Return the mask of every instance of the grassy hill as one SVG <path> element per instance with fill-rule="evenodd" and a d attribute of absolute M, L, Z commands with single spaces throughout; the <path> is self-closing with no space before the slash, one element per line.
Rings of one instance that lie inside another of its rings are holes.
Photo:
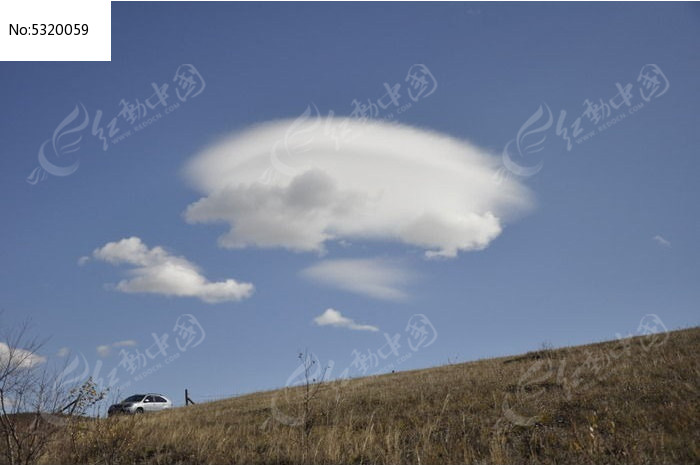
<path fill-rule="evenodd" d="M 700 328 L 693 328 L 669 333 L 582 346 L 533 352 L 518 356 L 484 360 L 346 381 L 263 392 L 154 414 L 80 422 L 59 432 L 48 454 L 42 459 L 47 463 L 137 463 L 160 464 L 193 463 L 417 463 L 626 463 L 700 463 Z"/>

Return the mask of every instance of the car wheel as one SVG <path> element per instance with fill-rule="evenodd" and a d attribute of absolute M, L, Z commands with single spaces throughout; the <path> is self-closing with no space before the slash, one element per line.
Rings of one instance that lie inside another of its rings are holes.
<path fill-rule="evenodd" d="M 145 412 L 144 411 L 143 408 L 140 407 L 135 410 L 136 415 L 137 414 L 141 414 Z"/>

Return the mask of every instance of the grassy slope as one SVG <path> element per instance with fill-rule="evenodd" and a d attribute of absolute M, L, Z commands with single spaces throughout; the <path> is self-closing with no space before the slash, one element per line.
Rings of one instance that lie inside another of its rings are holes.
<path fill-rule="evenodd" d="M 308 420 L 304 423 L 303 389 L 298 388 L 260 393 L 149 415 L 89 422 L 72 431 L 72 436 L 59 440 L 45 460 L 51 463 L 385 463 L 700 463 L 700 328 L 671 332 L 667 339 L 658 335 L 613 342 L 528 353 L 523 356 L 485 360 L 322 385 L 309 407 Z M 300 426 L 289 426 L 274 419 L 273 398 L 278 412 L 303 420 Z"/>

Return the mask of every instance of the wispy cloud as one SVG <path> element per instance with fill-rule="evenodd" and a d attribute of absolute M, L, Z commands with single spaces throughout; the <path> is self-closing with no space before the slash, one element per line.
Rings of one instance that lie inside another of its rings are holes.
<path fill-rule="evenodd" d="M 70 349 L 67 347 L 62 347 L 56 352 L 56 356 L 62 358 L 68 356 L 70 352 Z"/>
<path fill-rule="evenodd" d="M 96 350 L 99 356 L 103 358 L 109 356 L 112 348 L 129 347 L 134 347 L 138 345 L 137 341 L 129 339 L 130 340 L 117 341 L 111 344 L 101 345 L 97 346 Z"/>
<path fill-rule="evenodd" d="M 352 330 L 369 331 L 377 331 L 380 329 L 375 326 L 358 324 L 353 320 L 344 316 L 338 311 L 332 308 L 328 308 L 321 315 L 314 318 L 314 323 L 319 326 L 330 326 L 347 328 Z"/>
<path fill-rule="evenodd" d="M 454 257 L 461 251 L 485 249 L 502 231 L 505 222 L 528 210 L 531 205 L 529 190 L 516 180 L 507 179 L 500 183 L 494 181 L 500 160 L 466 141 L 435 132 L 399 124 L 343 118 L 306 118 L 261 124 L 223 140 L 199 154 L 187 165 L 186 174 L 192 183 L 204 196 L 186 209 L 184 218 L 191 223 L 227 222 L 231 230 L 219 238 L 220 245 L 227 248 L 260 247 L 281 247 L 293 250 L 323 252 L 327 241 L 389 240 L 424 248 L 427 257 Z"/>
<path fill-rule="evenodd" d="M 660 246 L 665 247 L 671 247 L 671 243 L 663 237 L 660 235 L 655 235 L 652 239 L 657 242 Z"/>
<path fill-rule="evenodd" d="M 111 347 L 117 347 L 115 348 L 122 347 L 133 347 L 138 345 L 137 341 L 133 340 L 129 339 L 131 340 L 125 340 L 114 342 Z"/>
<path fill-rule="evenodd" d="M 96 350 L 99 356 L 104 358 L 105 357 L 109 356 L 111 352 L 111 347 L 108 345 L 101 345 L 97 346 Z"/>
<path fill-rule="evenodd" d="M 303 270 L 301 274 L 305 277 L 325 285 L 383 300 L 401 300 L 408 297 L 403 288 L 413 279 L 413 274 L 396 263 L 385 259 L 375 258 L 373 259 L 345 259 L 323 260 Z"/>
<path fill-rule="evenodd" d="M 128 293 L 153 293 L 167 296 L 186 297 L 196 297 L 207 303 L 215 303 L 227 301 L 238 301 L 253 295 L 254 285 L 230 279 L 217 282 L 210 282 L 201 273 L 200 269 L 185 258 L 172 255 L 158 245 L 150 249 L 136 236 L 115 242 L 111 242 L 93 251 L 92 258 L 115 265 L 126 264 L 135 266 L 128 272 L 131 278 L 120 281 L 116 286 L 118 290 Z"/>

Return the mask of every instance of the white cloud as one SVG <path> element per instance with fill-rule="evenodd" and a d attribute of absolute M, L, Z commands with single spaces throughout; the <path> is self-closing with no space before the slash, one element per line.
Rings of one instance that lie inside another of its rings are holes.
<path fill-rule="evenodd" d="M 652 239 L 657 242 L 660 246 L 665 247 L 671 247 L 671 243 L 663 237 L 661 235 L 657 235 L 652 238 Z"/>
<path fill-rule="evenodd" d="M 70 349 L 67 347 L 62 347 L 56 352 L 56 356 L 62 358 L 68 356 L 70 352 Z"/>
<path fill-rule="evenodd" d="M 319 326 L 327 326 L 342 327 L 354 330 L 375 331 L 379 331 L 378 327 L 370 325 L 363 325 L 355 323 L 355 321 L 349 318 L 345 317 L 338 311 L 332 308 L 327 308 L 323 314 L 314 318 L 314 323 Z"/>
<path fill-rule="evenodd" d="M 133 340 L 125 340 L 121 341 L 113 342 L 112 346 L 117 348 L 120 347 L 133 347 L 138 345 L 137 341 Z"/>
<path fill-rule="evenodd" d="M 228 223 L 231 230 L 219 238 L 220 245 L 227 248 L 257 247 L 281 247 L 293 250 L 324 252 L 327 240 L 390 240 L 424 248 L 427 256 L 455 257 L 459 252 L 483 249 L 500 234 L 506 221 L 526 211 L 531 205 L 529 190 L 513 179 L 495 180 L 499 159 L 465 141 L 434 132 L 397 124 L 342 118 L 303 118 L 265 123 L 231 136 L 198 154 L 186 167 L 186 176 L 204 196 L 186 209 L 184 216 L 189 223 Z"/>
<path fill-rule="evenodd" d="M 137 341 L 129 339 L 131 340 L 127 340 L 117 341 L 111 344 L 99 345 L 96 349 L 99 356 L 104 358 L 110 355 L 112 348 L 129 347 L 133 347 L 138 345 Z"/>
<path fill-rule="evenodd" d="M 99 356 L 104 358 L 105 357 L 109 356 L 111 352 L 111 349 L 109 345 L 98 345 L 96 349 Z"/>
<path fill-rule="evenodd" d="M 233 279 L 211 283 L 201 273 L 198 267 L 184 258 L 172 255 L 159 246 L 150 249 L 136 236 L 107 244 L 93 251 L 92 257 L 115 265 L 126 264 L 135 266 L 129 272 L 131 278 L 119 282 L 115 287 L 120 291 L 130 293 L 153 293 L 167 296 L 188 297 L 196 297 L 208 303 L 216 303 L 226 301 L 236 301 L 249 297 L 254 292 L 254 286 L 249 283 L 240 283 Z"/>
<path fill-rule="evenodd" d="M 33 352 L 18 348 L 10 348 L 6 343 L 0 342 L 0 364 L 5 365 L 9 363 L 11 366 L 15 366 L 23 368 L 32 368 L 45 362 L 46 358 Z"/>
<path fill-rule="evenodd" d="M 336 259 L 334 260 L 323 260 L 303 270 L 302 275 L 315 281 L 329 286 L 379 299 L 390 300 L 401 300 L 406 298 L 407 294 L 403 289 L 413 277 L 412 273 L 401 267 L 396 263 L 385 259 Z"/>

